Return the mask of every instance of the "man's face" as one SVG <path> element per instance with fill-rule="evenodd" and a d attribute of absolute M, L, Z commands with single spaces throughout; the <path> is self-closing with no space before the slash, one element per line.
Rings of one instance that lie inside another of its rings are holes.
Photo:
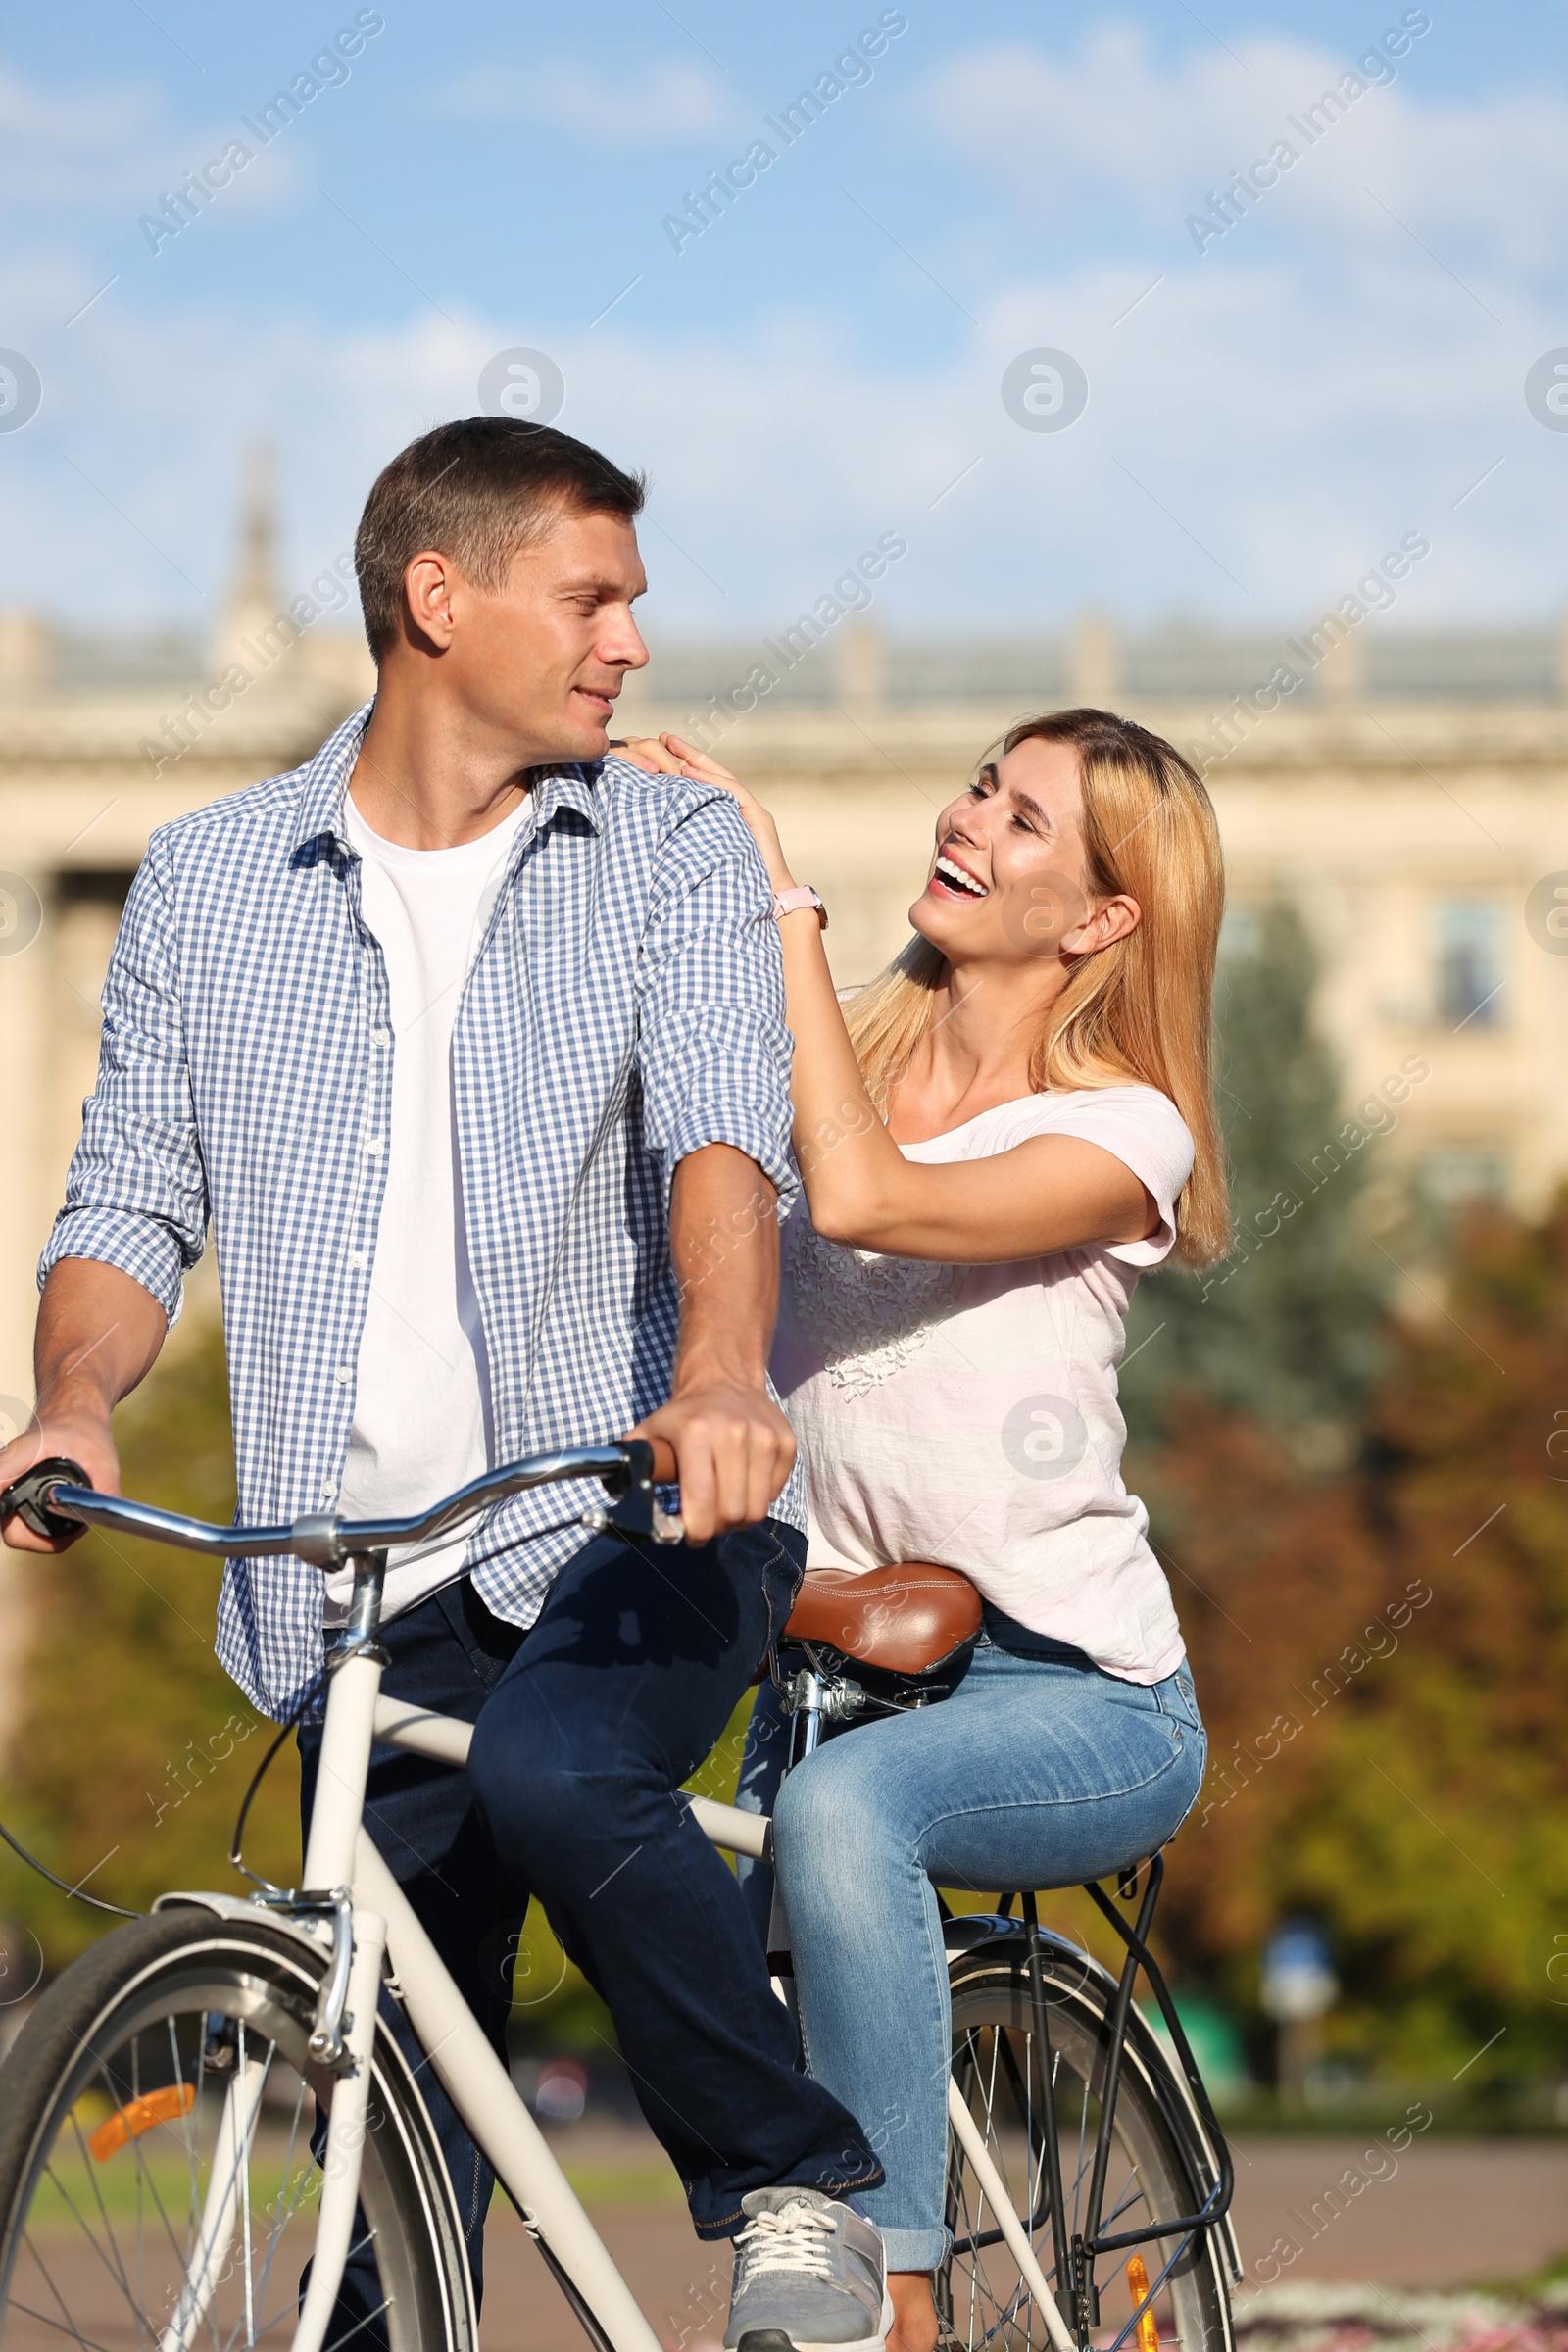
<path fill-rule="evenodd" d="M 630 610 L 647 585 L 633 527 L 619 516 L 564 509 L 546 537 L 516 554 L 504 589 L 484 592 L 454 570 L 449 591 L 452 627 L 441 660 L 447 682 L 476 720 L 516 745 L 518 764 L 594 760 L 605 753 L 613 706 L 627 671 L 642 668 L 650 659 Z"/>

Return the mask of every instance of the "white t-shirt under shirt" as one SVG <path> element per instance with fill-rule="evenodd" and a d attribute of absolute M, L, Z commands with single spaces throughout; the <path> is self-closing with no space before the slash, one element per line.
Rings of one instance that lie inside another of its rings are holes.
<path fill-rule="evenodd" d="M 380 839 L 345 796 L 344 830 L 361 858 L 361 908 L 365 925 L 380 946 L 387 976 L 394 1054 L 387 1176 L 371 1266 L 354 1272 L 369 1286 L 359 1357 L 351 1441 L 337 1509 L 344 1518 L 412 1514 L 424 1509 L 489 1467 L 488 1382 L 480 1316 L 466 1250 L 452 1093 L 452 1038 L 461 993 L 519 829 L 532 821 L 532 798 L 478 840 L 448 849 L 418 852 Z M 394 1549 L 389 1559 L 383 1614 L 404 1610 L 460 1573 L 470 1530 L 464 1529 L 435 1547 Z M 352 1582 L 346 1571 L 327 1576 L 327 1622 L 342 1621 Z"/>
<path fill-rule="evenodd" d="M 784 1226 L 784 1282 L 771 1374 L 801 1446 L 811 1510 L 809 1565 L 860 1569 L 907 1561 L 959 1568 L 994 1606 L 1028 1629 L 1083 1650 L 1105 1671 L 1138 1684 L 1159 1681 L 1179 1665 L 1184 1649 L 1166 1580 L 1147 1542 L 1148 1512 L 1121 1483 L 1124 1435 L 1116 1379 L 1138 1269 L 1163 1260 L 1174 1242 L 1174 1201 L 1192 1169 L 1193 1141 L 1173 1102 L 1156 1089 L 1129 1086 L 1034 1095 L 997 1107 L 935 1139 L 901 1147 L 908 1159 L 932 1164 L 984 1158 L 1043 1135 L 1071 1135 L 1112 1152 L 1150 1191 L 1162 1223 L 1151 1239 L 1000 1264 L 956 1265 L 878 1254 L 829 1243 L 814 1233 L 803 1198 Z"/>

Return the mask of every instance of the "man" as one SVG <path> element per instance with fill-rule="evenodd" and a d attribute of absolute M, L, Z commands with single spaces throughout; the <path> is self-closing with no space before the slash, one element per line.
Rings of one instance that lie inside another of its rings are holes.
<path fill-rule="evenodd" d="M 0 1482 L 55 1454 L 118 1491 L 111 1409 L 151 1368 L 212 1220 L 221 1274 L 242 1522 L 417 1510 L 494 1463 L 632 1429 L 669 1440 L 678 1463 L 687 1544 L 653 1562 L 607 1537 L 584 1544 L 571 1488 L 515 1497 L 467 1535 L 388 1564 L 386 1690 L 478 1724 L 467 1777 L 378 1749 L 368 1790 L 371 1829 L 466 1994 L 501 2048 L 517 1935 L 530 1889 L 608 2002 L 642 2107 L 680 2170 L 700 2235 L 746 2235 L 729 2340 L 765 2327 L 801 2343 L 881 2341 L 881 2243 L 842 2197 L 882 2176 L 855 2121 L 803 2074 L 733 1879 L 673 1793 L 719 1736 L 797 1587 L 806 1539 L 792 1435 L 765 1383 L 790 1111 L 780 963 L 765 874 L 728 796 L 605 757 L 615 695 L 648 658 L 631 612 L 645 585 L 634 529 L 644 487 L 581 442 L 511 419 L 474 418 L 430 431 L 392 462 L 370 491 L 355 553 L 378 693 L 303 766 L 161 828 L 132 886 L 105 989 L 101 1071 L 42 1269 L 34 1427 L 0 1456 Z M 283 1720 L 310 1706 L 323 1664 L 323 1593 L 317 1570 L 277 1560 L 228 1566 L 220 1606 L 220 1657 L 257 1705 Z M 457 2194 L 477 2292 L 492 2176 L 426 2066 L 420 2073 Z M 341 2323 L 369 2322 L 381 2299 L 368 2246 L 345 2277 Z M 320 1731 L 300 1728 L 308 1810 Z M 325 1625 L 343 1617 L 347 1581 L 326 1579 Z M 15 1517 L 7 1541 L 46 1549 Z"/>

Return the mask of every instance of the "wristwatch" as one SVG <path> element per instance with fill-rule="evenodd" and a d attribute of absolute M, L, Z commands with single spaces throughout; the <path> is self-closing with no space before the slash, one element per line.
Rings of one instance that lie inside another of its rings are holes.
<path fill-rule="evenodd" d="M 782 892 L 773 892 L 771 910 L 776 920 L 795 910 L 809 906 L 817 911 L 820 927 L 825 930 L 828 926 L 828 917 L 823 901 L 815 889 L 808 885 L 801 885 Z"/>

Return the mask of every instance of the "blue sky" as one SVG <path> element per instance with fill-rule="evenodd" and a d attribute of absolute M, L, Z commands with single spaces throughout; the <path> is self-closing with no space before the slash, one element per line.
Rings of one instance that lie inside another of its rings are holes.
<path fill-rule="evenodd" d="M 1250 630 L 1317 612 L 1409 532 L 1433 542 L 1383 626 L 1553 617 L 1563 601 L 1567 436 L 1531 414 L 1527 371 L 1567 340 L 1568 65 L 1562 9 L 1319 5 L 909 6 L 888 12 L 866 0 L 605 0 L 591 9 L 286 0 L 263 12 L 178 0 L 87 0 L 68 11 L 0 11 L 0 342 L 38 371 L 38 413 L 0 438 L 1 599 L 83 621 L 205 620 L 223 591 L 242 446 L 262 434 L 278 448 L 290 588 L 344 549 L 378 465 L 427 423 L 476 410 L 485 362 L 517 347 L 547 354 L 565 385 L 559 421 L 654 476 L 646 536 L 657 632 L 723 635 L 784 623 L 885 530 L 910 543 L 880 594 L 888 627 L 1030 630 L 1099 605 L 1137 624 L 1179 612 Z M 1025 429 L 1002 398 L 1008 365 L 1046 349 L 1081 369 L 1088 405 L 1064 430 Z M 248 121 L 367 17 L 381 24 L 265 146 Z M 177 234 L 146 230 L 164 195 L 238 140 L 253 152 Z M 685 199 L 760 138 L 776 156 L 705 226 Z M 824 74 L 846 84 L 791 145 L 765 122 Z M 1286 142 L 1297 154 L 1260 173 L 1227 223 L 1209 198 Z M 881 54 L 834 71 L 881 24 Z"/>

